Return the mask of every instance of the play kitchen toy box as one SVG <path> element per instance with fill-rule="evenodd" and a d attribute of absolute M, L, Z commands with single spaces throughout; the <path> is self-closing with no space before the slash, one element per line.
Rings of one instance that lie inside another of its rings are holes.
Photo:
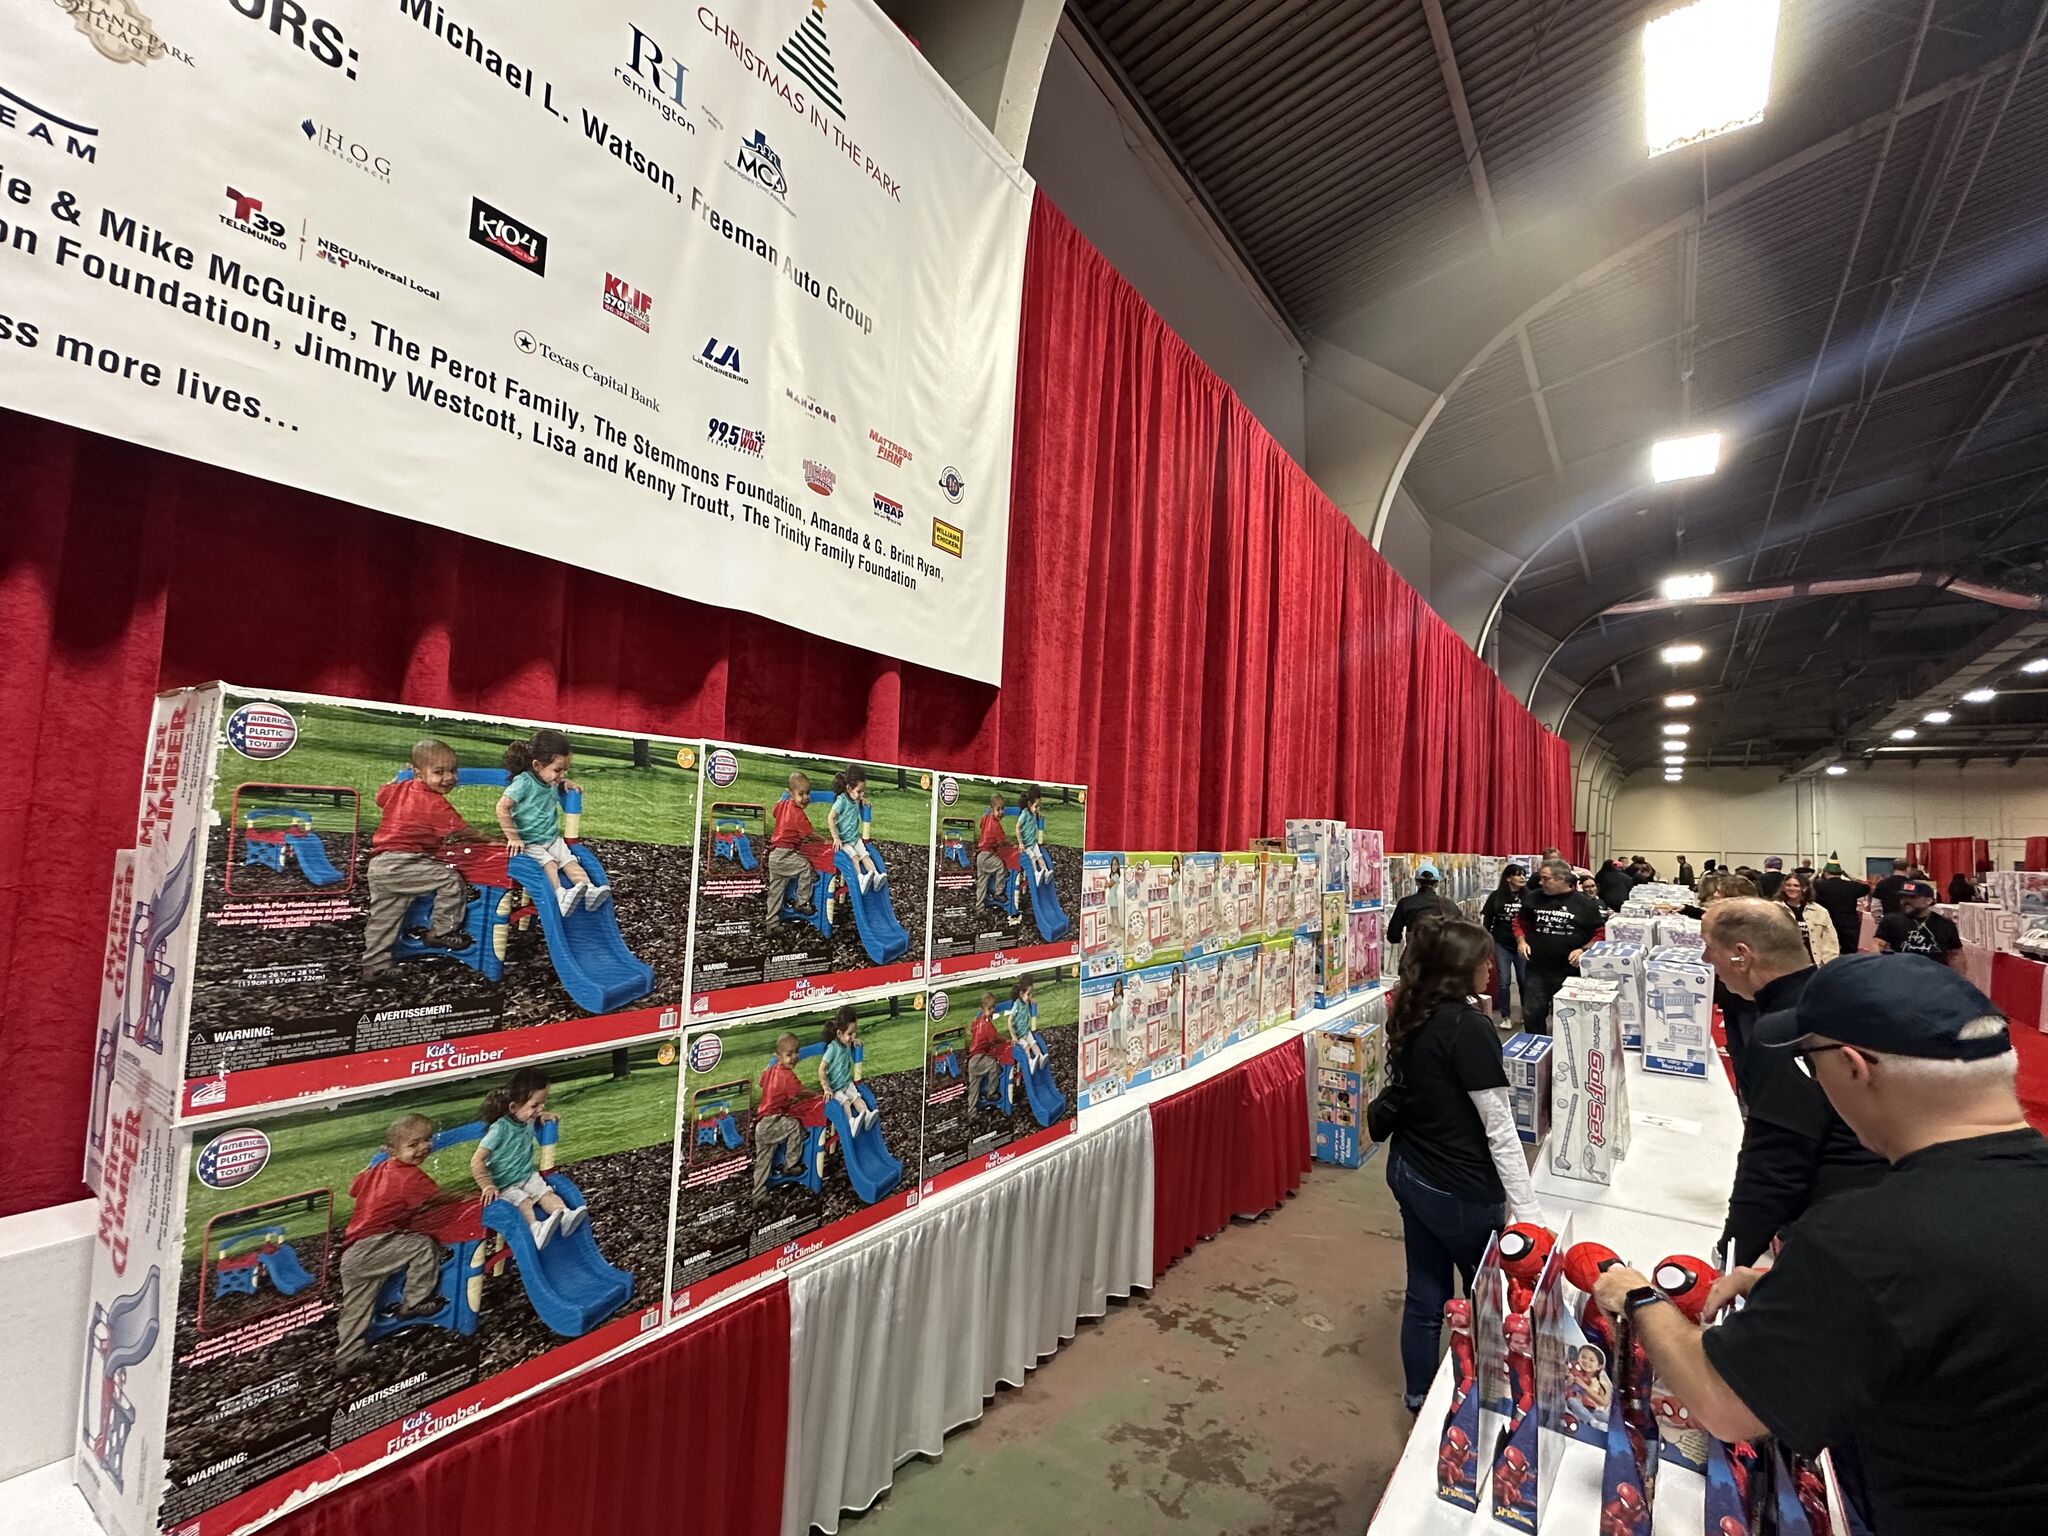
<path fill-rule="evenodd" d="M 147 1100 L 178 1124 L 658 1034 L 680 1025 L 701 752 L 697 743 L 533 720 L 410 708 L 212 684 L 165 693 L 155 701 L 134 842 L 124 1001 L 100 1054 L 143 1083 Z"/>
<path fill-rule="evenodd" d="M 72 1475 L 104 1527 L 118 1536 L 225 1536 L 262 1520 L 290 1499 L 406 1452 L 616 1351 L 662 1323 L 667 1286 L 680 1042 L 673 1036 L 443 1075 L 354 1098 L 285 1106 L 199 1127 L 174 1125 L 121 1076 L 109 1096 Z"/>

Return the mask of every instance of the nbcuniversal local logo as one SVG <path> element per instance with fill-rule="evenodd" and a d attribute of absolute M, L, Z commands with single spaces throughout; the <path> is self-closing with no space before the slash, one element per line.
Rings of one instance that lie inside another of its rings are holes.
<path fill-rule="evenodd" d="M 229 717 L 225 730 L 229 746 L 240 755 L 253 760 L 266 761 L 281 757 L 290 751 L 296 742 L 297 728 L 295 718 L 281 706 L 269 701 L 254 701 L 240 706 Z"/>
<path fill-rule="evenodd" d="M 232 229 L 258 239 L 280 251 L 287 249 L 283 235 L 286 228 L 282 222 L 265 214 L 263 201 L 229 185 L 224 190 L 231 212 L 218 214 L 220 222 Z"/>
<path fill-rule="evenodd" d="M 602 303 L 605 311 L 646 332 L 651 333 L 652 297 L 608 271 L 603 282 Z"/>
<path fill-rule="evenodd" d="M 540 276 L 545 276 L 548 252 L 548 239 L 546 235 L 479 198 L 472 196 L 469 222 L 469 237 L 471 241 Z"/>
<path fill-rule="evenodd" d="M 4 86 L 0 86 L 0 128 L 63 151 L 74 158 L 96 164 L 99 129 L 64 118 Z"/>

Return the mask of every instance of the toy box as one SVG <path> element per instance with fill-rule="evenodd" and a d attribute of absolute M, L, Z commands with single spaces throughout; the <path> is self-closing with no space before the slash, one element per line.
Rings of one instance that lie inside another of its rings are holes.
<path fill-rule="evenodd" d="M 1083 854 L 1080 906 L 1081 958 L 1084 976 L 1113 974 L 1122 968 L 1122 949 L 1125 933 L 1125 879 L 1123 854 L 1114 852 L 1090 851 Z"/>
<path fill-rule="evenodd" d="M 1320 952 L 1317 985 L 1317 1006 L 1327 1008 L 1342 1002 L 1350 993 L 1350 975 L 1348 961 L 1349 911 L 1344 893 L 1331 891 L 1323 894 L 1323 910 L 1320 931 Z"/>
<path fill-rule="evenodd" d="M 1610 1183 L 1614 1166 L 1627 1152 L 1629 1126 L 1624 1057 L 1622 1053 L 1617 989 L 1613 983 L 1574 978 L 1561 987 L 1553 999 L 1551 1072 L 1554 1127 L 1549 1146 L 1552 1170 L 1565 1177 L 1601 1184 Z"/>
<path fill-rule="evenodd" d="M 1219 867 L 1217 944 L 1226 950 L 1239 944 L 1259 941 L 1264 935 L 1261 895 L 1261 861 L 1258 854 L 1251 852 L 1227 852 L 1220 855 Z"/>
<path fill-rule="evenodd" d="M 797 756 L 755 748 L 706 743 L 697 886 L 691 930 L 690 1016 L 693 1020 L 807 1003 L 921 981 L 925 975 L 935 802 L 932 773 L 907 767 Z M 835 845 L 834 817 L 858 822 L 858 844 Z"/>
<path fill-rule="evenodd" d="M 927 1094 L 923 1138 L 924 1195 L 945 1188 L 1071 1132 L 1079 1098 L 1081 974 L 1076 964 L 1037 968 L 997 980 L 974 976 L 928 994 Z"/>
<path fill-rule="evenodd" d="M 1317 992 L 1321 969 L 1321 936 L 1312 931 L 1305 933 L 1298 932 L 1291 941 L 1293 960 L 1294 1017 L 1299 1019 L 1318 1008 Z"/>
<path fill-rule="evenodd" d="M 1125 856 L 1125 933 L 1121 961 L 1126 971 L 1179 962 L 1183 954 L 1183 854 L 1131 852 Z"/>
<path fill-rule="evenodd" d="M 1258 944 L 1246 944 L 1222 951 L 1219 984 L 1222 1012 L 1223 1044 L 1233 1044 L 1258 1032 L 1261 1027 L 1259 996 L 1261 948 Z"/>
<path fill-rule="evenodd" d="M 674 1029 L 680 1018 L 700 750 L 693 742 L 297 694 L 261 694 L 217 682 L 157 698 L 137 832 L 127 996 L 116 1046 L 175 1119 L 190 1121 Z M 527 770 L 535 746 L 556 754 Z M 507 849 L 511 831 L 524 832 L 520 853 Z"/>
<path fill-rule="evenodd" d="M 945 979 L 1000 966 L 1059 961 L 1080 956 L 1083 940 L 1075 919 L 1083 911 L 1086 787 L 939 774 L 936 781 L 937 854 L 932 864 L 930 976 Z"/>
<path fill-rule="evenodd" d="M 1286 850 L 1263 850 L 1258 855 L 1260 870 L 1260 930 L 1267 939 L 1291 934 L 1296 925 L 1295 876 L 1297 856 Z"/>
<path fill-rule="evenodd" d="M 1346 952 L 1351 992 L 1356 993 L 1376 988 L 1381 982 L 1381 955 L 1384 915 L 1383 909 L 1354 906 L 1348 909 L 1346 916 L 1347 930 Z"/>
<path fill-rule="evenodd" d="M 1408 854 L 1398 853 L 1387 853 L 1385 863 L 1385 900 L 1390 905 L 1411 892 L 1414 886 L 1414 857 Z"/>
<path fill-rule="evenodd" d="M 1995 871 L 1988 877 L 1991 893 L 2005 910 L 2025 918 L 2048 915 L 2048 871 Z"/>
<path fill-rule="evenodd" d="M 1656 948 L 1686 948 L 1698 952 L 1702 950 L 1704 942 L 1700 921 L 1682 914 L 1668 914 L 1659 917 L 1654 926 Z"/>
<path fill-rule="evenodd" d="M 242 1528 L 311 1486 L 369 1467 L 611 1351 L 661 1322 L 667 1272 L 678 1076 L 675 1038 L 434 1079 L 352 1101 L 247 1115 L 229 1126 L 178 1127 L 117 1081 L 111 1098 L 75 1477 L 104 1527 L 127 1536 L 171 1530 L 198 1536 Z M 526 1166 L 530 1205 L 478 1197 L 509 1160 Z"/>
<path fill-rule="evenodd" d="M 1353 905 L 1381 906 L 1386 898 L 1386 860 L 1383 835 L 1379 830 L 1348 828 L 1350 898 Z"/>
<path fill-rule="evenodd" d="M 1320 928 L 1322 908 L 1322 892 L 1319 857 L 1312 852 L 1297 852 L 1294 879 L 1295 913 L 1295 931 L 1314 933 Z"/>
<path fill-rule="evenodd" d="M 1362 1165 L 1377 1149 L 1365 1132 L 1366 1109 L 1383 1084 L 1385 1072 L 1385 1035 L 1382 1023 L 1351 1014 L 1305 1035 L 1311 1055 L 1308 1077 L 1311 1100 L 1312 1155 L 1316 1160 L 1352 1168 Z"/>
<path fill-rule="evenodd" d="M 1187 853 L 1182 860 L 1181 887 L 1182 946 L 1183 959 L 1216 952 L 1220 947 L 1221 855 L 1214 853 Z"/>
<path fill-rule="evenodd" d="M 1552 1119 L 1552 1072 L 1550 1062 L 1554 1042 L 1551 1036 L 1516 1033 L 1503 1044 L 1503 1060 L 1509 1083 L 1512 1110 L 1519 1138 L 1526 1143 L 1540 1146 L 1549 1135 Z"/>
<path fill-rule="evenodd" d="M 1298 852 L 1312 853 L 1317 857 L 1321 891 L 1339 894 L 1348 900 L 1350 884 L 1348 831 L 1344 822 L 1330 819 L 1290 819 L 1285 823 L 1288 846 Z"/>
<path fill-rule="evenodd" d="M 1605 923 L 1605 939 L 1611 942 L 1630 945 L 1645 953 L 1656 947 L 1656 931 L 1657 919 L 1651 915 L 1635 915 L 1623 913 L 1615 913 L 1608 916 Z"/>
<path fill-rule="evenodd" d="M 1654 951 L 1645 964 L 1645 1004 L 1643 1016 L 1642 1063 L 1645 1070 L 1692 1077 L 1705 1077 L 1715 1052 L 1711 1030 L 1714 972 L 1696 950 L 1677 948 Z"/>
<path fill-rule="evenodd" d="M 1080 1109 L 1100 1104 L 1122 1093 L 1143 1052 L 1134 1050 L 1127 1000 L 1128 978 L 1121 973 L 1083 976 L 1079 988 L 1079 1017 L 1077 1029 L 1077 1096 Z"/>
<path fill-rule="evenodd" d="M 1131 1036 L 1127 1053 L 1132 1065 L 1127 1087 L 1137 1087 L 1177 1073 L 1183 1065 L 1183 966 L 1171 963 L 1126 973 L 1125 1009 Z"/>
<path fill-rule="evenodd" d="M 1645 1003 L 1644 967 L 1646 951 L 1639 945 L 1621 941 L 1605 940 L 1588 947 L 1582 954 L 1579 967 L 1582 978 L 1613 982 L 1617 989 L 1617 1000 L 1624 1049 L 1641 1049 Z"/>
<path fill-rule="evenodd" d="M 87 1123 L 88 1131 L 82 1177 L 85 1184 L 96 1196 L 99 1192 L 107 1126 L 107 1113 L 118 1067 L 125 1063 L 130 1082 L 129 1097 L 145 1097 L 161 1116 L 171 1110 L 169 1086 L 161 1077 L 152 1083 L 142 1081 L 136 1057 L 122 1054 L 118 1044 L 123 1033 L 133 902 L 135 855 L 131 849 L 116 852 L 107 921 L 103 931 L 100 989 L 96 1019 L 92 1082 Z"/>
<path fill-rule="evenodd" d="M 1291 1022 L 1295 1016 L 1294 1003 L 1294 939 L 1290 936 L 1268 938 L 1260 947 L 1259 986 L 1259 1013 L 1261 1029 L 1271 1028 Z"/>
<path fill-rule="evenodd" d="M 1185 988 L 1183 1004 L 1182 1056 L 1185 1066 L 1193 1066 L 1205 1060 L 1224 1044 L 1221 990 L 1221 955 L 1193 956 L 1184 962 Z"/>
<path fill-rule="evenodd" d="M 676 1157 L 672 1315 L 701 1307 L 753 1277 L 837 1242 L 916 1204 L 926 1104 L 934 1079 L 928 1050 L 926 993 L 910 990 L 806 1010 L 695 1025 L 686 1033 Z M 851 1022 L 854 1080 L 845 1098 L 828 1095 L 821 1079 L 826 1046 L 843 1020 Z M 961 1085 L 967 1083 L 963 1041 Z"/>

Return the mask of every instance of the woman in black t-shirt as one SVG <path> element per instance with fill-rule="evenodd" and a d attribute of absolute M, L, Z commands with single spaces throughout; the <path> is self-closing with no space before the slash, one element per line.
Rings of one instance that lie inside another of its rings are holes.
<path fill-rule="evenodd" d="M 1482 925 L 1468 920 L 1427 917 L 1412 929 L 1402 954 L 1400 984 L 1387 1024 L 1391 1084 L 1372 1117 L 1374 1137 L 1391 1137 L 1386 1176 L 1402 1214 L 1408 1279 L 1400 1336 L 1407 1407 L 1418 1411 L 1438 1366 L 1444 1303 L 1451 1298 L 1454 1270 L 1468 1293 L 1489 1239 L 1508 1219 L 1542 1221 L 1513 1119 L 1498 1035 L 1490 1018 L 1473 1006 L 1472 994 L 1486 985 L 1494 941 Z"/>

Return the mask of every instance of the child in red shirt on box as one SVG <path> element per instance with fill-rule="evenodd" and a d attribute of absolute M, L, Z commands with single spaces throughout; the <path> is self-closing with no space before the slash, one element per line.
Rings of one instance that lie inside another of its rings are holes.
<path fill-rule="evenodd" d="M 428 739 L 415 744 L 410 757 L 413 777 L 384 784 L 375 797 L 383 817 L 372 839 L 372 852 L 367 869 L 369 897 L 361 975 L 373 984 L 390 979 L 394 969 L 392 949 L 407 910 L 420 895 L 433 897 L 428 927 L 414 937 L 431 947 L 456 953 L 475 942 L 461 927 L 467 904 L 467 886 L 460 873 L 435 855 L 452 842 L 483 841 L 485 836 L 467 824 L 446 798 L 457 784 L 458 760 L 453 750 L 440 741 Z"/>
<path fill-rule="evenodd" d="M 368 1362 L 367 1332 L 374 1315 L 377 1296 L 392 1273 L 403 1271 L 403 1294 L 397 1317 L 413 1320 L 433 1315 L 444 1305 L 437 1292 L 443 1256 L 442 1235 L 458 1237 L 449 1224 L 463 1219 L 458 1196 L 443 1191 L 420 1165 L 433 1150 L 434 1123 L 415 1112 L 395 1119 L 385 1133 L 386 1156 L 359 1173 L 349 1187 L 355 1204 L 345 1231 L 346 1246 L 341 1258 L 336 1370 L 349 1376 Z"/>
<path fill-rule="evenodd" d="M 794 1168 L 800 1159 L 805 1132 L 797 1113 L 805 1091 L 795 1068 L 800 1044 L 795 1035 L 784 1033 L 775 1041 L 775 1059 L 759 1077 L 760 1098 L 751 1123 L 755 1146 L 752 1181 L 752 1198 L 757 1204 L 764 1196 L 770 1174 L 780 1157 L 785 1168 Z"/>
<path fill-rule="evenodd" d="M 979 1010 L 972 1021 L 968 1043 L 967 1079 L 970 1105 L 981 1101 L 984 1083 L 990 1098 L 998 1098 L 1001 1066 L 1009 1048 L 999 1037 L 995 1023 L 995 994 L 984 992 Z"/>
<path fill-rule="evenodd" d="M 1003 823 L 1004 798 L 1000 792 L 991 792 L 987 811 L 980 820 L 976 862 L 976 901 L 985 906 L 1001 906 L 1003 882 L 1011 866 L 1005 856 L 1012 845 Z"/>
<path fill-rule="evenodd" d="M 807 776 L 795 771 L 788 778 L 788 794 L 773 805 L 767 860 L 767 920 L 772 923 L 779 916 L 792 881 L 796 885 L 795 909 L 805 914 L 812 912 L 816 870 L 804 852 L 805 844 L 823 841 L 808 812 L 811 790 Z"/>

